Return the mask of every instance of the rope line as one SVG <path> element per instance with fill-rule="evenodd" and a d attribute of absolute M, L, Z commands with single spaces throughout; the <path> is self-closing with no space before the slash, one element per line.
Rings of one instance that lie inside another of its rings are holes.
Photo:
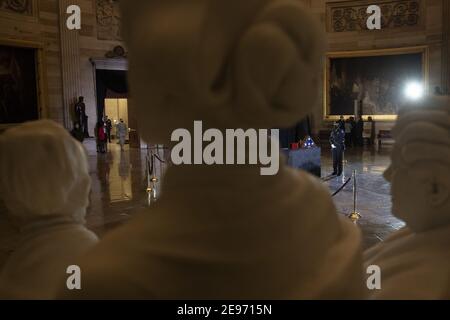
<path fill-rule="evenodd" d="M 352 177 L 351 177 L 349 178 L 348 178 L 346 182 L 335 192 L 332 195 L 333 198 L 335 196 L 343 190 L 352 179 Z"/>

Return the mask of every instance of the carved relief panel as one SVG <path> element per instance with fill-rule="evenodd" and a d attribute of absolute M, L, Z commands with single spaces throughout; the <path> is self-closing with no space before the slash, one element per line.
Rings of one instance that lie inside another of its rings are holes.
<path fill-rule="evenodd" d="M 121 29 L 121 20 L 118 0 L 97 0 L 97 35 L 99 40 L 122 40 Z"/>
<path fill-rule="evenodd" d="M 370 15 L 366 13 L 367 7 L 375 3 L 372 1 L 361 0 L 357 1 L 335 2 L 327 3 L 327 26 L 329 32 L 339 32 L 360 31 L 367 30 L 367 19 Z M 418 26 L 421 22 L 421 0 L 382 0 L 377 2 L 381 9 L 382 15 L 382 29 Z"/>
<path fill-rule="evenodd" d="M 1 11 L 10 13 L 21 14 L 31 16 L 34 14 L 34 7 L 33 0 L 0 0 L 0 9 Z"/>

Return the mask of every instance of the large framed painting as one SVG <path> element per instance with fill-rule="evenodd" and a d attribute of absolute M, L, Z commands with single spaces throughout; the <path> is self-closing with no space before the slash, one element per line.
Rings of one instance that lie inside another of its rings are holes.
<path fill-rule="evenodd" d="M 39 86 L 38 57 L 39 59 L 38 49 L 33 47 L 4 45 L 0 42 L 0 128 L 2 128 L 29 121 L 39 119 L 40 115 Z"/>
<path fill-rule="evenodd" d="M 428 47 L 412 47 L 414 48 L 391 49 L 364 51 L 336 52 L 327 54 L 324 79 L 324 110 L 325 120 L 335 121 L 342 115 L 347 117 L 357 114 L 366 118 L 370 116 L 375 120 L 392 121 L 397 118 L 398 110 L 409 98 L 407 94 L 409 87 L 414 86 L 419 90 L 427 91 L 428 85 Z"/>

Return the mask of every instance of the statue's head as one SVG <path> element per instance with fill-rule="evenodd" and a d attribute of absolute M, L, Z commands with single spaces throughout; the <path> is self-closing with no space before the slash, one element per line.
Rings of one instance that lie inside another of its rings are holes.
<path fill-rule="evenodd" d="M 267 128 L 292 126 L 307 115 L 315 106 L 320 86 L 321 65 L 323 53 L 323 36 L 319 25 L 297 0 L 177 0 L 171 1 L 137 0 L 133 1 L 121 1 L 124 27 L 124 35 L 128 45 L 130 66 L 129 77 L 131 100 L 138 112 L 139 126 L 145 139 L 163 143 L 170 139 L 171 132 L 177 128 L 192 128 L 194 120 L 202 120 L 218 127 L 233 128 L 242 127 Z"/>
<path fill-rule="evenodd" d="M 23 124 L 8 130 L 0 136 L 0 194 L 11 218 L 22 225 L 49 217 L 63 217 L 76 222 L 84 222 L 91 182 L 89 174 L 87 160 L 83 146 L 72 138 L 64 128 L 52 121 L 43 120 Z"/>
<path fill-rule="evenodd" d="M 450 99 L 446 97 L 430 97 L 417 104 L 408 105 L 401 114 L 394 130 L 394 134 L 396 141 L 391 157 L 392 161 L 391 165 L 385 173 L 385 178 L 392 183 L 391 189 L 394 215 L 405 221 L 412 230 L 418 232 L 450 224 L 450 114 Z"/>

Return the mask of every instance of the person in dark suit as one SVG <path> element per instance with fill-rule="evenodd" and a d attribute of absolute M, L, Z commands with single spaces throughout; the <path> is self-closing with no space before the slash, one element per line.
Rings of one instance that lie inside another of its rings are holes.
<path fill-rule="evenodd" d="M 345 131 L 345 120 L 344 115 L 343 117 L 341 114 L 340 119 L 338 122 L 341 129 Z"/>
<path fill-rule="evenodd" d="M 345 150 L 345 134 L 344 130 L 342 130 L 339 122 L 336 122 L 330 136 L 330 143 L 332 148 L 333 166 L 333 171 L 332 175 L 341 176 L 343 171 L 343 154 Z"/>
<path fill-rule="evenodd" d="M 357 141 L 356 124 L 355 117 L 351 116 L 349 120 L 351 127 L 350 135 L 348 143 L 349 143 L 350 147 L 356 147 L 357 145 Z"/>
<path fill-rule="evenodd" d="M 363 117 L 358 117 L 356 122 L 355 129 L 356 141 L 355 145 L 359 147 L 363 147 L 364 145 L 363 135 L 364 127 L 364 122 L 362 118 Z"/>
<path fill-rule="evenodd" d="M 107 135 L 108 142 L 111 143 L 111 137 L 112 125 L 112 121 L 107 117 L 109 116 L 105 116 L 105 127 Z"/>

